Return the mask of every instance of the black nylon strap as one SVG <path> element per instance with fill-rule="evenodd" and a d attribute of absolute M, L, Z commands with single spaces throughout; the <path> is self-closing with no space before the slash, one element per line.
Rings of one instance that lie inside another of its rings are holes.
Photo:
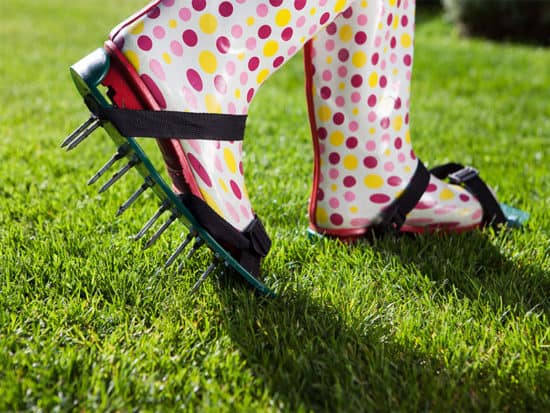
<path fill-rule="evenodd" d="M 238 141 L 243 139 L 247 115 L 216 114 L 169 111 L 135 110 L 123 109 L 115 107 L 106 108 L 99 105 L 92 99 L 84 99 L 87 105 L 95 116 L 101 120 L 111 122 L 123 137 L 150 137 L 164 139 L 198 139 L 228 141 Z"/>
<path fill-rule="evenodd" d="M 374 231 L 378 233 L 395 232 L 401 228 L 405 222 L 406 216 L 416 205 L 424 193 L 430 181 L 430 173 L 420 160 L 411 180 L 400 196 L 393 201 L 390 205 L 383 210 L 380 216 L 380 222 L 373 226 Z"/>
<path fill-rule="evenodd" d="M 495 227 L 507 222 L 507 220 L 498 202 L 487 185 L 479 176 L 477 170 L 471 167 L 466 167 L 457 163 L 448 163 L 443 165 L 438 166 L 431 169 L 431 173 L 439 179 L 444 179 L 448 177 L 451 183 L 459 185 L 461 184 L 472 194 L 477 198 L 481 205 L 484 213 L 483 220 L 483 225 L 491 225 Z"/>
<path fill-rule="evenodd" d="M 235 257 L 243 267 L 255 277 L 259 278 L 261 259 L 266 256 L 271 247 L 271 242 L 259 218 L 257 216 L 242 233 L 237 230 L 221 217 L 205 202 L 201 199 L 189 193 L 179 195 L 180 199 L 198 221 L 212 236 L 217 241 L 225 247 L 229 247 L 235 251 Z"/>

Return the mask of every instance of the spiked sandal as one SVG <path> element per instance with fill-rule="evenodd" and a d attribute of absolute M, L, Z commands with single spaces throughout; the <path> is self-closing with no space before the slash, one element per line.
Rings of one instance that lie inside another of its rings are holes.
<path fill-rule="evenodd" d="M 379 233 L 447 231 L 466 231 L 488 224 L 499 227 L 506 223 L 514 226 L 526 217 L 522 212 L 504 207 L 516 217 L 507 216 L 475 169 L 456 164 L 445 165 L 428 171 L 413 151 L 411 142 L 409 107 L 414 35 L 414 2 L 402 1 L 375 0 L 367 2 L 355 2 L 305 46 L 306 86 L 315 157 L 313 187 L 310 202 L 310 227 L 313 232 L 344 238 L 362 237 L 372 232 Z"/>
<path fill-rule="evenodd" d="M 146 244 L 151 245 L 172 222 L 179 220 L 189 228 L 190 235 L 167 261 L 169 266 L 194 238 L 200 241 L 195 245 L 206 245 L 214 252 L 215 260 L 232 268 L 260 292 L 269 295 L 273 293 L 259 279 L 260 260 L 268 253 L 271 243 L 261 223 L 252 210 L 245 186 L 242 165 L 242 141 L 248 107 L 256 92 L 266 79 L 300 49 L 306 41 L 327 24 L 351 2 L 344 0 L 326 0 L 322 5 L 307 1 L 284 2 L 278 0 L 267 3 L 223 1 L 157 0 L 115 28 L 105 46 L 72 67 L 73 78 L 93 116 L 64 142 L 70 150 L 77 145 L 97 127 L 102 126 L 116 144 L 117 152 L 91 181 L 95 181 L 113 164 L 124 157 L 126 163 L 101 190 L 106 189 L 131 168 L 136 169 L 145 179 L 144 185 L 120 209 L 125 210 L 140 193 L 151 188 L 161 200 L 160 209 L 138 234 L 139 239 L 165 211 L 171 215 Z M 168 186 L 154 169 L 135 137 L 154 136 L 161 152 L 172 186 Z M 199 282 L 214 270 L 212 265 Z M 106 96 L 99 90 L 103 87 L 107 89 Z"/>

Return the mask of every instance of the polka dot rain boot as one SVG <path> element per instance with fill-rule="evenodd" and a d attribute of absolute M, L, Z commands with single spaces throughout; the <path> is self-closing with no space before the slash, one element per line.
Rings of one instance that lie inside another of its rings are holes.
<path fill-rule="evenodd" d="M 314 181 L 309 210 L 311 228 L 313 232 L 345 238 L 361 237 L 370 232 L 380 233 L 401 231 L 420 232 L 435 230 L 465 231 L 486 224 L 499 225 L 506 222 L 506 218 L 491 192 L 480 179 L 475 169 L 456 164 L 448 164 L 428 171 L 413 151 L 410 134 L 409 99 L 413 54 L 414 16 L 415 1 L 411 0 L 370 0 L 355 2 L 306 45 L 306 84 L 315 155 Z"/>
<path fill-rule="evenodd" d="M 112 164 L 124 158 L 126 164 L 100 188 L 104 191 L 132 167 L 144 177 L 144 184 L 119 210 L 123 211 L 144 191 L 151 188 L 161 200 L 160 209 L 136 236 L 141 238 L 165 212 L 168 218 L 145 245 L 150 246 L 173 221 L 182 221 L 189 229 L 189 235 L 166 262 L 167 267 L 195 239 L 195 248 L 205 244 L 214 252 L 214 262 L 199 279 L 193 290 L 220 264 L 231 267 L 261 293 L 271 296 L 272 292 L 260 279 L 260 262 L 272 246 L 261 222 L 253 212 L 244 182 L 242 163 L 242 146 L 247 110 L 256 92 L 266 79 L 300 49 L 317 32 L 333 20 L 351 2 L 343 0 L 246 1 L 164 0 L 154 2 L 115 28 L 105 46 L 76 63 L 71 69 L 73 80 L 92 114 L 91 118 L 66 139 L 62 146 L 73 149 L 100 125 L 104 128 L 117 146 L 117 151 L 90 181 L 95 182 Z M 136 137 L 155 137 L 172 184 L 166 183 L 152 165 Z"/>

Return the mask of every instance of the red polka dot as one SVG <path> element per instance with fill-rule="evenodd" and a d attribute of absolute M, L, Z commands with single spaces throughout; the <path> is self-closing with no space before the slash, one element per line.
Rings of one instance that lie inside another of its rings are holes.
<path fill-rule="evenodd" d="M 186 75 L 190 85 L 197 91 L 202 91 L 203 87 L 203 83 L 200 75 L 196 70 L 192 69 L 188 69 L 186 73 Z"/>
<path fill-rule="evenodd" d="M 229 1 L 225 1 L 221 3 L 218 9 L 219 10 L 219 14 L 224 17 L 228 17 L 232 15 L 233 11 L 233 6 Z"/>
<path fill-rule="evenodd" d="M 204 10 L 204 9 L 206 6 L 206 0 L 192 0 L 192 6 L 195 10 L 200 11 Z"/>
<path fill-rule="evenodd" d="M 278 57 L 274 59 L 273 63 L 273 67 L 276 68 L 277 68 L 283 64 L 285 60 L 286 59 L 282 56 L 278 56 Z"/>
<path fill-rule="evenodd" d="M 143 35 L 139 37 L 137 41 L 138 46 L 141 50 L 148 51 L 152 48 L 153 43 L 150 37 L 146 36 L 147 35 Z"/>
<path fill-rule="evenodd" d="M 346 176 L 343 181 L 344 186 L 348 188 L 350 188 L 356 185 L 356 178 L 352 176 Z"/>
<path fill-rule="evenodd" d="M 339 50 L 338 55 L 338 59 L 343 62 L 346 62 L 349 58 L 349 51 L 346 49 L 343 48 Z"/>
<path fill-rule="evenodd" d="M 206 170 L 201 163 L 192 153 L 188 152 L 187 156 L 192 167 L 201 179 L 208 187 L 212 187 L 212 182 Z"/>
<path fill-rule="evenodd" d="M 402 139 L 398 137 L 398 138 L 395 139 L 394 144 L 394 145 L 396 149 L 400 149 L 402 146 Z"/>
<path fill-rule="evenodd" d="M 328 135 L 328 133 L 326 129 L 322 127 L 319 127 L 317 131 L 317 137 L 321 140 L 325 140 Z"/>
<path fill-rule="evenodd" d="M 379 83 L 381 88 L 385 88 L 387 85 L 387 80 L 386 75 L 385 77 L 384 75 L 380 77 Z"/>
<path fill-rule="evenodd" d="M 271 0 L 269 1 L 272 6 L 277 7 L 281 5 L 283 0 Z"/>
<path fill-rule="evenodd" d="M 216 46 L 219 52 L 223 54 L 225 54 L 229 51 L 230 47 L 230 42 L 228 38 L 224 36 L 220 36 L 217 40 L 216 42 Z"/>
<path fill-rule="evenodd" d="M 294 3 L 294 8 L 297 10 L 302 10 L 305 6 L 307 2 L 307 0 L 295 0 Z"/>
<path fill-rule="evenodd" d="M 366 167 L 370 169 L 376 168 L 378 164 L 378 162 L 376 158 L 372 156 L 368 156 L 364 158 L 363 163 L 365 166 Z"/>
<path fill-rule="evenodd" d="M 391 199 L 388 195 L 379 193 L 377 194 L 375 194 L 371 195 L 369 199 L 372 200 L 370 201 L 377 204 L 381 204 L 388 203 Z"/>
<path fill-rule="evenodd" d="M 331 95 L 331 90 L 329 87 L 325 86 L 323 86 L 320 91 L 321 98 L 327 100 L 325 99 L 329 99 Z"/>
<path fill-rule="evenodd" d="M 255 92 L 254 88 L 250 88 L 247 93 L 247 102 L 250 103 L 253 98 Z"/>
<path fill-rule="evenodd" d="M 470 199 L 470 198 L 468 195 L 464 194 L 460 194 L 459 199 L 460 197 L 460 200 L 464 202 L 468 202 Z"/>
<path fill-rule="evenodd" d="M 270 36 L 272 31 L 270 26 L 268 25 L 262 25 L 258 30 L 258 35 L 261 39 L 265 39 L 269 37 Z"/>
<path fill-rule="evenodd" d="M 291 39 L 293 35 L 293 29 L 290 27 L 288 27 L 284 29 L 281 34 L 281 38 L 283 41 L 287 41 Z"/>
<path fill-rule="evenodd" d="M 324 12 L 320 19 L 320 24 L 322 25 L 326 24 L 329 21 L 330 17 L 330 13 L 326 12 L 325 14 Z"/>
<path fill-rule="evenodd" d="M 392 176 L 387 179 L 388 185 L 395 187 L 400 186 L 402 182 L 402 178 L 401 178 L 397 176 Z"/>
<path fill-rule="evenodd" d="M 233 193 L 238 200 L 242 199 L 242 194 L 240 189 L 238 185 L 235 181 L 231 180 L 230 183 L 231 188 Z"/>
<path fill-rule="evenodd" d="M 361 32 L 356 33 L 354 39 L 357 45 L 363 45 L 367 40 L 367 35 L 365 32 L 359 31 Z"/>
<path fill-rule="evenodd" d="M 386 117 L 381 120 L 380 125 L 382 129 L 387 129 L 390 125 L 390 119 L 387 117 Z"/>
<path fill-rule="evenodd" d="M 331 214 L 330 219 L 331 223 L 334 225 L 339 226 L 343 224 L 344 220 L 341 214 Z"/>
<path fill-rule="evenodd" d="M 374 107 L 375 106 L 377 102 L 377 98 L 376 95 L 372 94 L 371 94 L 368 99 L 367 102 L 370 107 Z"/>
<path fill-rule="evenodd" d="M 429 193 L 437 191 L 437 185 L 436 185 L 432 183 L 431 183 L 427 186 L 426 191 L 427 192 Z"/>
<path fill-rule="evenodd" d="M 334 165 L 339 163 L 340 159 L 340 155 L 336 152 L 333 152 L 329 154 L 329 162 Z"/>
<path fill-rule="evenodd" d="M 397 97 L 394 103 L 394 107 L 397 111 L 398 110 L 401 108 L 402 104 L 401 98 Z"/>
<path fill-rule="evenodd" d="M 406 66 L 410 66 L 412 63 L 412 59 L 411 55 L 407 54 L 406 54 L 403 59 L 404 63 Z"/>
<path fill-rule="evenodd" d="M 325 196 L 325 195 L 323 190 L 319 188 L 317 191 L 317 200 L 320 201 L 324 200 Z"/>
<path fill-rule="evenodd" d="M 337 27 L 335 23 L 333 22 L 327 26 L 326 30 L 329 35 L 334 35 L 337 31 Z"/>
<path fill-rule="evenodd" d="M 248 67 L 250 71 L 254 71 L 259 67 L 260 61 L 258 57 L 252 57 L 248 62 Z"/>
<path fill-rule="evenodd" d="M 343 113 L 342 112 L 338 112 L 334 114 L 333 118 L 333 122 L 337 125 L 341 125 L 344 123 L 345 119 L 345 117 Z"/>
<path fill-rule="evenodd" d="M 352 86 L 357 88 L 361 86 L 363 82 L 363 78 L 361 75 L 357 74 L 356 74 L 352 76 L 351 81 Z"/>
<path fill-rule="evenodd" d="M 348 19 L 352 17 L 353 13 L 353 9 L 354 8 L 350 7 L 349 8 L 345 10 L 342 14 L 346 19 Z"/>
<path fill-rule="evenodd" d="M 160 11 L 159 7 L 155 7 L 151 9 L 147 14 L 149 18 L 154 19 L 158 18 L 160 15 Z"/>
<path fill-rule="evenodd" d="M 156 84 L 151 77 L 150 77 L 146 74 L 142 74 L 140 77 L 147 87 L 161 108 L 164 109 L 167 107 L 166 101 L 162 93 Z"/>
<path fill-rule="evenodd" d="M 198 40 L 197 34 L 192 30 L 185 30 L 182 35 L 182 38 L 185 44 L 190 47 L 194 47 L 197 44 Z"/>
<path fill-rule="evenodd" d="M 350 149 L 354 149 L 358 144 L 358 140 L 357 138 L 352 136 L 353 137 L 349 137 L 346 141 L 346 147 Z"/>

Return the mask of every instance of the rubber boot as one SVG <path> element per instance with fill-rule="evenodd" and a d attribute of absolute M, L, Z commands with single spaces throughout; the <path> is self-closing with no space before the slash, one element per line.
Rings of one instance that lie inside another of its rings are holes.
<path fill-rule="evenodd" d="M 315 156 L 313 188 L 309 206 L 310 226 L 313 231 L 344 238 L 360 237 L 372 231 L 385 233 L 400 231 L 419 232 L 441 230 L 465 231 L 486 224 L 500 225 L 506 220 L 491 192 L 481 180 L 475 169 L 456 164 L 450 164 L 434 169 L 430 174 L 413 151 L 410 133 L 410 88 L 413 62 L 415 2 L 407 0 L 374 0 L 370 1 L 356 1 L 307 44 L 305 55 L 307 93 Z M 454 184 L 443 181 L 449 175 Z"/>
<path fill-rule="evenodd" d="M 209 246 L 219 261 L 229 264 L 257 288 L 265 293 L 266 287 L 259 283 L 260 262 L 272 245 L 260 221 L 253 212 L 244 181 L 242 141 L 248 108 L 260 86 L 316 33 L 329 23 L 349 5 L 350 1 L 322 0 L 317 2 L 272 0 L 265 2 L 240 0 L 213 2 L 202 0 L 164 0 L 154 2 L 125 21 L 113 30 L 103 50 L 73 66 L 73 77 L 91 112 L 93 125 L 101 124 L 118 144 L 118 154 L 129 144 L 131 150 L 124 153 L 131 167 L 144 164 L 146 168 L 138 169 L 163 200 L 162 208 L 173 211 L 171 217 L 182 217 L 192 235 Z M 148 136 L 156 138 L 172 182 L 169 189 L 150 166 L 144 151 L 135 140 L 135 136 Z M 85 126 L 71 136 L 64 144 L 74 148 L 91 129 Z M 108 100 L 104 102 L 97 89 L 101 85 L 107 87 Z M 175 252 L 184 251 L 185 244 Z"/>

